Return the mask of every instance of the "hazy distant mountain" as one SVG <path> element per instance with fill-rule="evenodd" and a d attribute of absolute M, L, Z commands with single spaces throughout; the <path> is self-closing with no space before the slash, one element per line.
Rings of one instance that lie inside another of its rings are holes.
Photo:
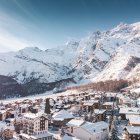
<path fill-rule="evenodd" d="M 121 24 L 114 28 L 108 31 L 102 32 L 98 31 L 78 41 L 70 41 L 65 45 L 55 49 L 50 49 L 43 51 L 36 47 L 28 47 L 17 52 L 0 53 L 0 75 L 8 76 L 11 77 L 19 83 L 27 88 L 27 86 L 30 90 L 28 90 L 29 94 L 40 93 L 60 86 L 60 85 L 64 87 L 66 83 L 70 84 L 75 82 L 80 83 L 86 82 L 106 80 L 111 79 L 129 79 L 134 77 L 139 78 L 140 72 L 140 23 L 129 24 Z"/>

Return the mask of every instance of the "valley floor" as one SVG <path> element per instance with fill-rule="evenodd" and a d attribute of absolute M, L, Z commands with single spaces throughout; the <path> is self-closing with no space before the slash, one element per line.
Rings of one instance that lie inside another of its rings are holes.
<path fill-rule="evenodd" d="M 33 100 L 41 98 L 45 99 L 46 98 L 56 98 L 58 96 L 64 95 L 64 96 L 72 94 L 77 94 L 75 93 L 79 94 L 78 93 L 76 90 L 72 90 L 72 91 L 69 90 L 61 93 L 57 93 L 53 94 L 53 91 L 48 91 L 44 93 L 40 94 L 38 94 L 30 96 L 25 97 L 13 98 L 3 99 L 5 100 L 0 100 L 0 103 L 2 101 L 3 103 L 7 103 L 11 102 L 20 101 L 27 99 Z"/>

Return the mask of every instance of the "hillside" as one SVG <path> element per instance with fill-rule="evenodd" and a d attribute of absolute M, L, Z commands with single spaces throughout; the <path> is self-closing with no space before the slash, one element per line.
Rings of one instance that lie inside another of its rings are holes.
<path fill-rule="evenodd" d="M 44 50 L 46 51 L 41 50 L 37 47 L 28 47 L 18 51 L 19 52 L 14 52 L 0 53 L 0 64 L 1 68 L 0 71 L 0 75 L 7 76 L 15 80 L 24 87 L 28 89 L 28 94 L 32 94 L 45 92 L 47 90 L 51 90 L 55 88 L 55 87 L 60 88 L 59 87 L 63 88 L 67 86 L 75 83 L 79 84 L 116 79 L 132 79 L 134 78 L 139 79 L 140 71 L 140 23 L 135 23 L 133 24 L 121 24 L 114 28 L 110 30 L 102 32 L 98 31 L 91 34 L 84 38 L 78 41 L 71 41 L 62 46 L 57 47 L 59 48 Z"/>

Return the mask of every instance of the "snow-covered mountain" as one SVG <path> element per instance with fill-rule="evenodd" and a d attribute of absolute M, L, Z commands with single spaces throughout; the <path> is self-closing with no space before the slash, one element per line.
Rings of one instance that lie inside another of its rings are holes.
<path fill-rule="evenodd" d="M 23 49 L 16 52 L 0 53 L 0 75 L 8 76 L 11 77 L 19 83 L 25 85 L 34 81 L 37 83 L 49 84 L 50 83 L 56 83 L 56 86 L 60 81 L 62 82 L 63 80 L 71 83 L 75 81 L 75 82 L 79 83 L 86 82 L 99 81 L 111 79 L 130 79 L 134 77 L 138 78 L 140 74 L 140 23 L 129 24 L 121 24 L 111 30 L 102 32 L 98 31 L 93 33 L 82 39 L 78 41 L 71 41 L 62 46 L 55 49 L 50 49 L 43 51 L 36 47 L 28 47 Z"/>

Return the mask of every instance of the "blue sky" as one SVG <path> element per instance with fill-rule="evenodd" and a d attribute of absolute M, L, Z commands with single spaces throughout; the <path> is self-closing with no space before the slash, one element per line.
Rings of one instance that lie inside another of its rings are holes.
<path fill-rule="evenodd" d="M 55 47 L 60 46 L 66 42 L 72 39 L 76 40 L 81 38 L 85 36 L 89 33 L 99 30 L 107 30 L 115 26 L 121 22 L 127 23 L 140 22 L 140 0 L 0 0 L 0 52 L 7 51 L 13 51 L 21 49 L 28 46 L 37 46 L 42 49 L 52 48 Z"/>

